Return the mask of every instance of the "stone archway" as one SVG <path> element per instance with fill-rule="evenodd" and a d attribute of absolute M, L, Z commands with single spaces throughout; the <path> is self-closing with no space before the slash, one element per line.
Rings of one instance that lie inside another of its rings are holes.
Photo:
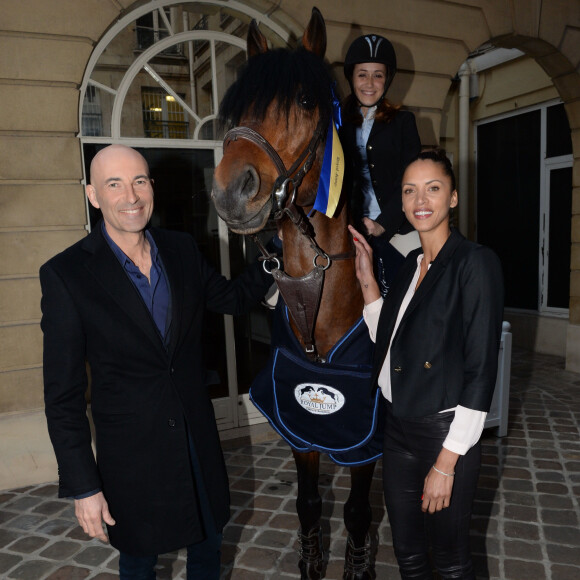
<path fill-rule="evenodd" d="M 573 174 L 571 245 L 571 271 L 569 317 L 566 345 L 566 369 L 580 373 L 580 75 L 577 69 L 562 52 L 549 42 L 540 38 L 514 34 L 497 36 L 490 41 L 497 47 L 516 48 L 534 58 L 551 79 L 564 104 L 571 130 L 574 163 Z M 562 38 L 562 46 L 567 44 L 566 38 Z"/>

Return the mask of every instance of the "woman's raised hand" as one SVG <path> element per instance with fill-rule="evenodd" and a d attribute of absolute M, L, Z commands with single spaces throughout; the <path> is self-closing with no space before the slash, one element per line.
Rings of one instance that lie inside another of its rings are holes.
<path fill-rule="evenodd" d="M 354 227 L 348 226 L 351 233 L 356 250 L 355 266 L 357 279 L 358 279 L 363 293 L 365 304 L 373 302 L 381 297 L 380 291 L 373 272 L 373 252 L 363 235 L 358 232 Z"/>

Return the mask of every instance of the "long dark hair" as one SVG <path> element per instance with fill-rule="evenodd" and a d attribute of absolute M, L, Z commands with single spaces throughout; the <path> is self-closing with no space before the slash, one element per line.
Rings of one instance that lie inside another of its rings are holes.
<path fill-rule="evenodd" d="M 363 119 L 360 109 L 360 104 L 354 93 L 350 93 L 343 102 L 342 112 L 343 120 L 356 126 L 362 125 Z M 401 107 L 400 105 L 393 105 L 384 97 L 377 105 L 377 109 L 375 113 L 375 122 L 381 122 L 388 123 L 394 118 Z"/>

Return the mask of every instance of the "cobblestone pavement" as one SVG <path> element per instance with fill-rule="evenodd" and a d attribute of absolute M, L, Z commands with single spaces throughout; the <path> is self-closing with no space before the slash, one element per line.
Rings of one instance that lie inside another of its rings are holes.
<path fill-rule="evenodd" d="M 484 432 L 484 459 L 472 528 L 473 550 L 479 579 L 520 580 L 578 580 L 580 576 L 580 375 L 564 371 L 562 358 L 528 353 L 514 349 L 512 360 L 509 436 L 499 439 L 491 432 Z M 295 513 L 296 478 L 291 454 L 286 444 L 274 438 L 269 442 L 247 446 L 228 444 L 225 452 L 232 488 L 232 519 L 224 534 L 222 580 L 297 579 L 296 531 L 299 525 Z M 117 555 L 112 548 L 85 536 L 76 523 L 71 502 L 57 499 L 55 482 L 26 488 L 0 492 L 0 578 L 8 580 L 106 580 L 117 578 Z M 320 481 L 324 504 L 324 527 L 329 559 L 326 578 L 339 580 L 342 576 L 345 533 L 342 521 L 342 505 L 348 493 L 349 477 L 347 471 L 323 460 Z M 378 467 L 372 490 L 377 580 L 399 579 L 392 551 L 389 527 L 381 496 L 380 471 Z M 183 551 L 160 558 L 158 580 L 185 579 Z"/>

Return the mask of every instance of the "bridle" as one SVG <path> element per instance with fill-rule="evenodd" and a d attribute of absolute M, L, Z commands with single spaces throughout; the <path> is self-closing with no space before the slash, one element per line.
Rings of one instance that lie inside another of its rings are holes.
<path fill-rule="evenodd" d="M 323 140 L 330 121 L 320 119 L 308 144 L 288 170 L 273 146 L 258 132 L 248 126 L 237 126 L 229 130 L 224 137 L 224 149 L 231 140 L 244 139 L 253 143 L 266 153 L 276 168 L 278 175 L 271 190 L 272 212 L 274 219 L 278 220 L 286 215 L 308 241 L 315 254 L 313 260 L 313 268 L 307 275 L 295 279 L 282 271 L 280 261 L 276 254 L 270 253 L 255 234 L 253 238 L 261 252 L 264 270 L 272 275 L 303 341 L 306 355 L 310 360 L 325 362 L 318 354 L 314 339 L 314 326 L 320 303 L 325 272 L 334 260 L 354 259 L 354 251 L 341 254 L 330 255 L 324 252 L 315 241 L 312 225 L 302 209 L 296 203 L 297 191 L 303 180 L 314 164 L 318 147 Z M 288 200 L 288 190 L 292 187 L 292 196 Z"/>
<path fill-rule="evenodd" d="M 273 211 L 275 220 L 281 218 L 275 215 L 283 209 L 288 197 L 288 188 L 291 184 L 293 191 L 292 204 L 295 200 L 296 192 L 306 174 L 311 168 L 316 157 L 316 151 L 324 136 L 328 124 L 320 118 L 309 143 L 288 170 L 278 153 L 270 143 L 258 132 L 248 126 L 238 126 L 231 129 L 224 136 L 224 149 L 230 141 L 235 141 L 239 139 L 244 139 L 256 145 L 266 153 L 277 169 L 278 176 L 274 183 L 271 193 Z"/>

